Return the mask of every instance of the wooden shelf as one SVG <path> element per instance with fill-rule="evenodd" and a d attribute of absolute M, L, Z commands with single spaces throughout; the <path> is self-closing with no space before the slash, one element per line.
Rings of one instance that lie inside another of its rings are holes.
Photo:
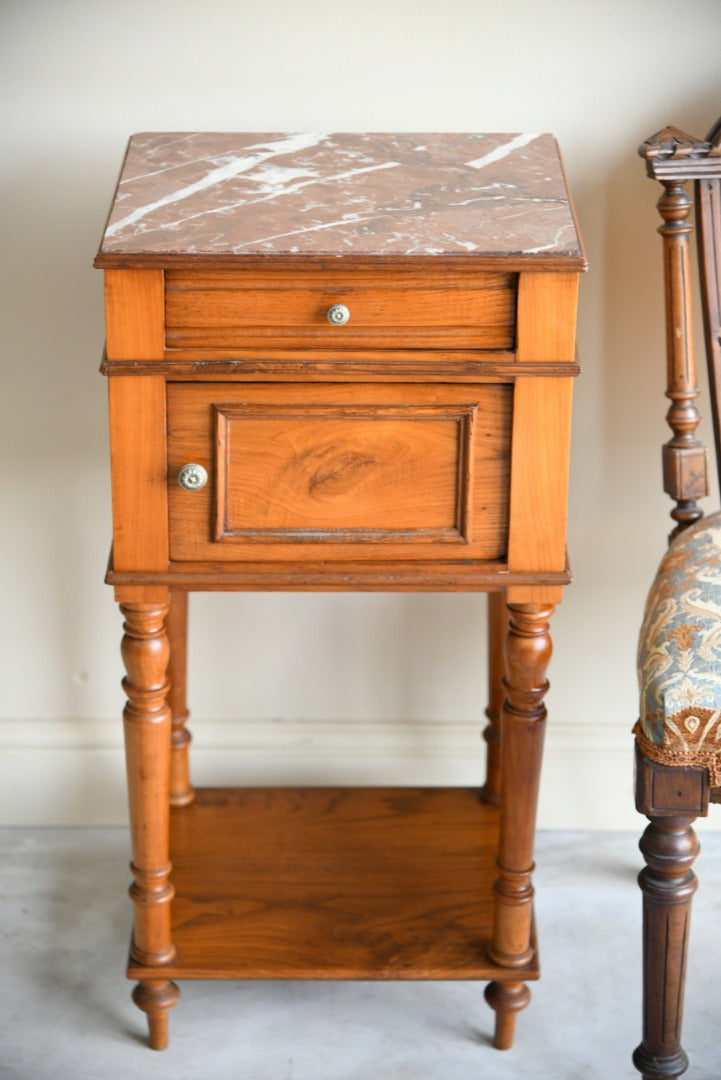
<path fill-rule="evenodd" d="M 178 955 L 160 970 L 129 962 L 128 977 L 138 979 L 161 976 L 182 979 L 268 978 L 325 979 L 537 979 L 537 964 L 521 970 L 498 969 L 486 955 L 492 924 L 492 884 L 496 876 L 498 811 L 481 803 L 477 790 L 386 788 L 256 789 L 198 789 L 194 804 L 171 812 L 172 881 L 176 894 L 172 904 L 172 936 Z"/>

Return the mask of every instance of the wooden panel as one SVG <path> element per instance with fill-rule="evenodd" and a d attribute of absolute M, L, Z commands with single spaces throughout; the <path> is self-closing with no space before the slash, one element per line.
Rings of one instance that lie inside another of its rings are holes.
<path fill-rule="evenodd" d="M 508 560 L 510 570 L 541 571 L 563 571 L 566 561 L 565 547 L 570 438 L 572 379 L 527 377 L 517 380 L 514 397 L 513 446 L 511 470 L 510 521 Z M 541 602 L 538 591 L 525 595 L 521 586 L 509 592 L 509 602 Z M 549 593 L 543 593 L 548 602 L 553 602 Z"/>
<path fill-rule="evenodd" d="M 573 362 L 575 354 L 575 340 L 578 274 L 565 272 L 551 273 L 525 272 L 519 276 L 518 294 L 517 361 L 522 362 Z"/>
<path fill-rule="evenodd" d="M 147 360 L 162 359 L 164 352 L 164 313 L 163 270 L 134 269 L 130 270 L 109 270 L 105 272 L 106 338 L 106 354 L 108 360 Z"/>
<path fill-rule="evenodd" d="M 489 961 L 486 951 L 492 920 L 492 890 L 497 842 L 497 812 L 481 803 L 476 791 L 467 789 L 328 789 L 199 790 L 194 805 L 171 813 L 172 880 L 177 892 L 172 904 L 172 934 L 178 957 L 162 971 L 169 978 L 483 979 L 496 977 L 519 978 L 518 970 L 502 970 Z M 135 979 L 148 975 L 147 969 L 132 963 L 127 974 Z M 538 977 L 535 963 L 523 969 L 523 979 Z"/>
<path fill-rule="evenodd" d="M 507 384 L 457 385 L 222 384 L 170 384 L 168 388 L 171 553 L 174 560 L 330 559 L 457 558 L 499 559 L 505 555 L 508 505 L 508 466 L 511 420 L 511 386 Z M 191 460 L 206 466 L 212 480 L 202 491 L 186 492 L 173 483 L 179 468 Z"/>
<path fill-rule="evenodd" d="M 167 466 L 165 420 L 165 380 L 160 376 L 110 376 L 109 381 L 109 395 L 113 520 L 113 564 L 115 570 L 162 570 L 168 566 L 167 486 Z"/>
<path fill-rule="evenodd" d="M 216 540 L 238 537 L 265 542 L 275 540 L 315 541 L 370 540 L 374 542 L 448 540 L 465 541 L 470 517 L 468 494 L 473 407 L 440 405 L 397 406 L 336 404 L 295 406 L 217 405 L 217 513 Z"/>
<path fill-rule="evenodd" d="M 170 272 L 166 273 L 166 342 L 169 348 L 221 348 L 313 344 L 329 348 L 388 347 L 511 349 L 515 340 L 515 274 L 480 272 L 475 275 L 414 276 L 379 270 L 371 274 L 319 273 L 306 270 L 302 275 L 235 272 L 198 273 Z M 336 302 L 348 306 L 351 320 L 341 327 L 329 324 L 326 311 Z"/>

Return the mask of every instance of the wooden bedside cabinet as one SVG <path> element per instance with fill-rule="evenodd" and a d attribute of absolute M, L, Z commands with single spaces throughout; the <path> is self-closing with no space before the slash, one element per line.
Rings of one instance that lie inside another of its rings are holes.
<path fill-rule="evenodd" d="M 482 979 L 496 1016 L 495 1045 L 511 1046 L 515 1015 L 530 999 L 526 983 L 539 976 L 532 922 L 532 855 L 550 651 L 549 619 L 567 581 L 565 529 L 578 274 L 586 265 L 555 142 L 550 135 L 403 134 L 345 135 L 174 134 L 140 134 L 131 139 L 96 265 L 105 271 L 113 510 L 113 549 L 108 576 L 124 616 L 125 730 L 133 860 L 134 931 L 127 974 L 138 982 L 133 999 L 149 1016 L 151 1046 L 167 1045 L 167 1012 L 178 996 L 175 978 Z M 185 671 L 187 592 L 195 590 L 317 590 L 468 590 L 489 593 L 490 664 L 486 783 L 480 789 L 192 789 L 189 777 Z"/>

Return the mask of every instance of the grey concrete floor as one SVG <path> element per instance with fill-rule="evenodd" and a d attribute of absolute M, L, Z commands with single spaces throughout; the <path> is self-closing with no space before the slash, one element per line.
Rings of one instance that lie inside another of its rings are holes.
<path fill-rule="evenodd" d="M 124 970 L 129 929 L 127 832 L 119 829 L 0 829 L 0 897 L 2 904 L 0 1007 L 0 1076 L 5 1080 L 171 1080 L 497 1080 L 621 1080 L 638 1076 L 629 1061 L 640 1031 L 640 896 L 634 879 L 641 863 L 633 834 L 545 832 L 538 837 L 536 885 L 542 980 L 533 988 L 533 1003 L 519 1018 L 515 1048 L 502 1054 L 491 1047 L 492 1015 L 482 998 L 482 985 L 469 983 L 183 983 L 180 1002 L 171 1014 L 171 1047 L 164 1053 L 153 1052 L 145 1045 L 145 1018 L 130 1001 Z M 695 901 L 683 1042 L 691 1058 L 688 1080 L 717 1080 L 721 1075 L 721 1000 L 712 991 L 721 962 L 721 945 L 716 917 L 721 901 L 721 834 L 705 833 L 697 870 L 702 884 Z"/>

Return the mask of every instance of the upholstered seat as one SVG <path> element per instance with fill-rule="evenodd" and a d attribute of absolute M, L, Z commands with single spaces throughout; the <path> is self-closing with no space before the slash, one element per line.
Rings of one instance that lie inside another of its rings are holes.
<path fill-rule="evenodd" d="M 678 535 L 668 548 L 649 593 L 639 640 L 638 673 L 640 696 L 640 715 L 635 733 L 641 749 L 648 758 L 666 765 L 704 766 L 709 770 L 711 786 L 721 786 L 721 512 L 701 520 Z"/>

